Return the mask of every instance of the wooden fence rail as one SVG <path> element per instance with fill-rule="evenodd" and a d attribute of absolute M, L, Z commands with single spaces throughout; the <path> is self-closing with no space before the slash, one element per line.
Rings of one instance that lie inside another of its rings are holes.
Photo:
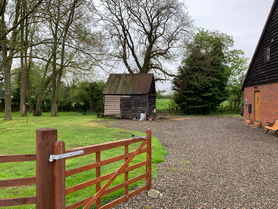
<path fill-rule="evenodd" d="M 0 187 L 6 187 L 21 186 L 25 186 L 29 185 L 36 184 L 36 177 L 30 177 L 28 178 L 22 178 L 14 179 L 0 180 Z M 14 206 L 18 205 L 35 204 L 36 202 L 36 197 L 34 196 L 32 197 L 26 197 L 14 198 L 4 199 L 0 199 L 0 206 Z M 36 154 L 24 154 L 22 155 L 6 155 L 0 156 L 0 163 L 17 162 L 31 161 L 35 161 L 36 159 Z"/>
<path fill-rule="evenodd" d="M 8 155 L 0 156 L 0 163 L 32 161 L 36 161 L 36 177 L 0 180 L 0 187 L 24 186 L 29 185 L 36 184 L 36 197 L 24 197 L 5 199 L 0 199 L 0 206 L 10 206 L 30 204 L 36 204 L 36 209 L 51 208 L 75 208 L 83 206 L 85 209 L 89 208 L 95 203 L 97 209 L 110 208 L 145 190 L 151 189 L 151 131 L 147 129 L 146 137 L 138 137 L 101 144 L 65 150 L 65 143 L 61 141 L 57 141 L 57 130 L 49 128 L 37 129 L 36 142 L 36 154 L 14 155 Z M 62 154 L 75 152 L 82 150 L 85 152 L 81 155 L 69 157 L 67 159 L 78 157 L 91 154 L 95 154 L 95 162 L 65 171 L 65 159 L 54 160 L 54 162 L 49 162 L 49 157 L 53 154 L 57 156 Z M 71 205 L 66 207 L 65 196 L 88 187 L 95 184 L 95 194 Z M 67 188 L 65 187 L 66 177 L 90 170 L 95 169 L 95 178 L 85 182 Z M 121 197 L 105 205 L 101 205 L 101 198 L 124 187 L 124 195 Z M 124 154 L 107 159 L 101 160 L 101 152 L 118 147 L 124 147 Z M 124 162 L 118 169 L 111 173 L 103 175 L 101 173 L 101 167 L 110 164 L 117 162 L 123 160 Z M 130 192 L 128 186 L 143 179 L 146 179 L 146 185 L 134 191 Z M 129 172 L 144 166 L 146 167 L 146 172 L 132 179 L 129 178 Z M 135 156 L 146 152 L 146 160 L 132 165 L 129 165 Z M 115 179 L 122 174 L 124 174 L 124 182 L 112 187 L 108 188 Z M 141 143 L 134 152 L 129 152 L 129 144 Z M 101 184 L 104 180 L 106 182 L 102 187 Z"/>

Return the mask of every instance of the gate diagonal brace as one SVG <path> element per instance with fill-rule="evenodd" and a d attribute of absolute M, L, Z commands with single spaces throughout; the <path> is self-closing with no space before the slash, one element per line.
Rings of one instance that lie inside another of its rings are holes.
<path fill-rule="evenodd" d="M 122 165 L 113 175 L 103 186 L 96 194 L 91 197 L 91 198 L 83 208 L 84 209 L 88 209 L 95 203 L 97 199 L 101 197 L 101 196 L 112 182 L 113 182 L 121 171 L 125 169 L 125 168 L 131 161 L 142 149 L 147 143 L 149 141 L 145 140 L 133 153 Z"/>
<path fill-rule="evenodd" d="M 79 155 L 83 154 L 85 152 L 82 150 L 79 151 L 71 152 L 58 155 L 50 155 L 49 162 L 54 162 L 52 161 L 62 159 L 66 158 Z"/>

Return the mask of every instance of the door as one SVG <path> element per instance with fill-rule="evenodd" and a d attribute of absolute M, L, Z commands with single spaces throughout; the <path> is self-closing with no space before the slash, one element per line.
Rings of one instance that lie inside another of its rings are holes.
<path fill-rule="evenodd" d="M 260 121 L 260 92 L 255 92 L 255 121 Z"/>

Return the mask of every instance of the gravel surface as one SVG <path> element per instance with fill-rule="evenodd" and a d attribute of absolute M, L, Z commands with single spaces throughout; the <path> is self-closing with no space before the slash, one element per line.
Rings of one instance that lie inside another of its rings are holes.
<path fill-rule="evenodd" d="M 126 120 L 119 120 L 114 122 L 110 122 L 111 127 L 117 127 L 129 130 L 137 130 L 141 132 L 145 132 L 147 128 L 151 128 L 153 136 L 156 136 L 169 153 L 165 158 L 165 162 L 158 164 L 158 178 L 152 180 L 152 188 L 161 192 L 160 198 L 154 199 L 147 196 L 147 192 L 143 192 L 136 196 L 129 199 L 128 202 L 120 204 L 114 208 L 176 208 L 278 208 L 278 136 L 270 132 L 266 135 L 264 129 L 259 129 L 243 124 L 242 118 L 216 117 L 202 117 L 176 121 L 164 120 L 148 122 L 141 122 Z"/>

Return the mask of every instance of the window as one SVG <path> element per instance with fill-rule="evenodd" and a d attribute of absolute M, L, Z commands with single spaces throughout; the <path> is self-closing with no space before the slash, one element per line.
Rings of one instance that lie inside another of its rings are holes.
<path fill-rule="evenodd" d="M 270 60 L 270 47 L 266 47 L 268 48 L 265 48 L 265 62 L 271 61 Z"/>

